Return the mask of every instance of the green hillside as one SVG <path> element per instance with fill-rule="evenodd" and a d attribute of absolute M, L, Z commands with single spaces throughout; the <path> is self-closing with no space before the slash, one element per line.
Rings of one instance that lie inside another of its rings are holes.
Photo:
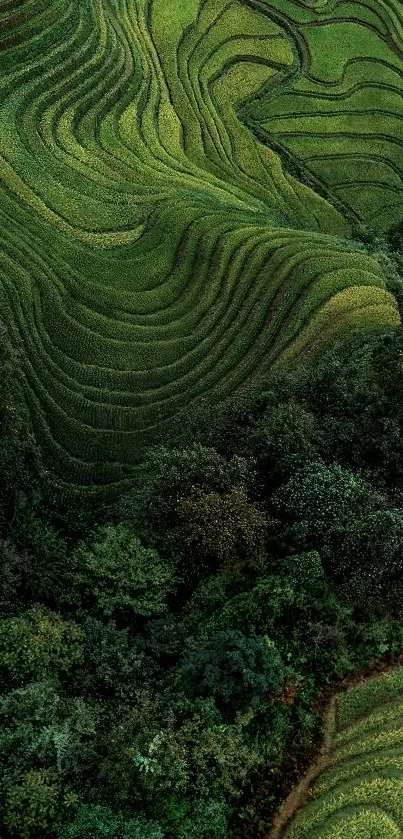
<path fill-rule="evenodd" d="M 312 801 L 303 809 L 285 835 L 289 839 L 338 839 L 344 837 L 351 839 L 388 839 L 401 836 L 403 825 L 403 726 L 403 669 L 400 668 L 386 675 L 372 679 L 350 690 L 339 698 L 337 706 L 336 733 L 333 742 L 330 767 L 321 774 L 311 790 Z"/>
<path fill-rule="evenodd" d="M 403 103 L 401 88 L 403 15 L 400 0 L 301 1 L 297 0 L 2 0 L 0 7 L 0 137 L 1 305 L 13 342 L 22 352 L 26 395 L 38 439 L 48 464 L 67 484 L 85 486 L 117 483 L 132 473 L 141 447 L 202 395 L 217 402 L 270 369 L 319 352 L 329 342 L 354 328 L 396 325 L 400 317 L 378 261 L 352 239 L 351 224 L 359 221 L 380 232 L 403 217 L 401 148 Z"/>

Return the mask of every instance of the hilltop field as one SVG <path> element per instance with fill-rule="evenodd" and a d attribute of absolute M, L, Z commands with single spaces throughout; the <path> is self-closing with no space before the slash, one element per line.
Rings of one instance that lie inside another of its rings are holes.
<path fill-rule="evenodd" d="M 68 487 L 115 486 L 131 476 L 143 446 L 168 430 L 202 396 L 214 404 L 267 373 L 316 357 L 336 339 L 357 328 L 371 329 L 399 324 L 399 313 L 389 289 L 386 266 L 356 236 L 382 237 L 403 219 L 402 176 L 402 54 L 403 12 L 399 0 L 74 0 L 4 0 L 0 5 L 0 141 L 1 307 L 13 343 L 23 356 L 24 389 L 36 435 L 50 469 Z"/>

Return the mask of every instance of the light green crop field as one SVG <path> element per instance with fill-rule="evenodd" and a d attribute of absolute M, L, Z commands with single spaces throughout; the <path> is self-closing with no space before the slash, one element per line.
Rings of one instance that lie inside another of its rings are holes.
<path fill-rule="evenodd" d="M 336 733 L 333 740 L 330 765 L 317 779 L 310 792 L 310 801 L 300 812 L 285 834 L 286 839 L 393 839 L 403 835 L 403 668 L 398 668 L 393 672 L 371 679 L 340 696 L 337 703 Z"/>
<path fill-rule="evenodd" d="M 0 0 L 0 308 L 23 361 L 26 397 L 47 465 L 70 488 L 112 487 L 130 476 L 144 447 L 202 396 L 217 402 L 272 368 L 315 356 L 326 344 L 356 328 L 382 328 L 399 324 L 398 312 L 378 262 L 350 237 L 352 218 L 382 231 L 403 216 L 402 180 L 403 108 L 403 16 L 401 0 L 83 0 Z M 293 177 L 287 159 L 304 167 L 312 179 L 312 189 Z"/>

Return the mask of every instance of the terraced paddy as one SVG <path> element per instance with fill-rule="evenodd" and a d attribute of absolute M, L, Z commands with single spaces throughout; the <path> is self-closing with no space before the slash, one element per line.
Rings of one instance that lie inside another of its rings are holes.
<path fill-rule="evenodd" d="M 287 839 L 374 839 L 393 839 L 401 836 L 403 829 L 403 667 L 387 674 L 371 679 L 349 690 L 338 698 L 336 706 L 336 731 L 333 739 L 329 765 L 319 776 L 311 788 L 309 801 L 283 835 Z"/>
<path fill-rule="evenodd" d="M 403 13 L 399 0 L 185 0 L 0 0 L 0 138 L 1 304 L 13 341 L 22 352 L 28 405 L 48 464 L 66 485 L 73 487 L 112 486 L 130 476 L 143 446 L 200 396 L 218 401 L 276 365 L 294 364 L 301 357 L 314 357 L 328 342 L 352 329 L 391 326 L 400 320 L 378 261 L 351 238 L 351 220 L 356 217 L 380 231 L 403 216 L 401 147 L 403 140 Z M 312 190 L 290 174 L 290 161 L 310 171 Z"/>

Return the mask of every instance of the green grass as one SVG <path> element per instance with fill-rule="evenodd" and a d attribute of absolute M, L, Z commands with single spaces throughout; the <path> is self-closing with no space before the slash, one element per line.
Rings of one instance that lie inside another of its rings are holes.
<path fill-rule="evenodd" d="M 132 474 L 144 446 L 201 396 L 218 401 L 272 368 L 315 357 L 329 343 L 357 328 L 389 328 L 400 321 L 379 264 L 352 240 L 348 211 L 382 229 L 403 214 L 401 194 L 401 63 L 398 51 L 403 29 L 399 2 L 368 0 L 338 4 L 318 2 L 315 9 L 290 0 L 192 0 L 188 2 L 131 0 L 27 0 L 0 12 L 0 213 L 3 259 L 0 271 L 3 311 L 13 342 L 22 350 L 27 402 L 46 462 L 70 491 L 116 485 Z M 327 188 L 330 201 L 293 177 L 281 161 L 281 146 Z M 376 95 L 377 114 L 370 113 Z"/>
<path fill-rule="evenodd" d="M 378 837 L 382 839 L 401 835 L 403 827 L 403 668 L 399 668 L 387 674 L 371 679 L 337 697 L 336 730 L 332 745 L 330 765 L 319 776 L 311 788 L 309 801 L 296 817 L 286 832 L 287 839 L 337 839 L 342 836 L 354 839 L 364 837 Z"/>

